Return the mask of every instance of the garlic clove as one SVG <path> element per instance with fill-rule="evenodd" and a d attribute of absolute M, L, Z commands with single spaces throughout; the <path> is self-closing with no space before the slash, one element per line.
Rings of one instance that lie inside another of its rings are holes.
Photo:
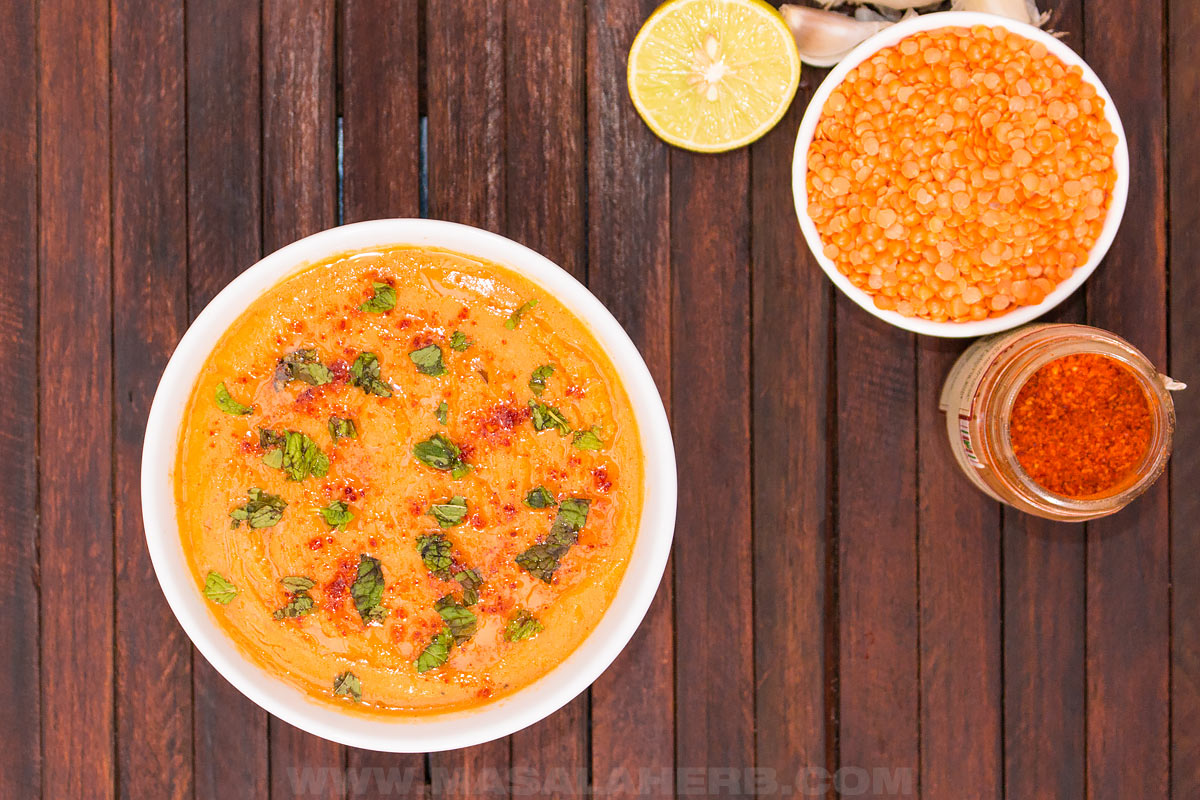
<path fill-rule="evenodd" d="M 813 66 L 826 67 L 835 65 L 856 46 L 874 34 L 892 24 L 886 21 L 860 20 L 837 12 L 797 5 L 782 5 L 779 10 L 796 40 L 801 60 Z"/>
<path fill-rule="evenodd" d="M 1035 0 L 952 0 L 952 10 L 971 11 L 996 14 L 1040 27 L 1049 19 L 1049 13 L 1043 13 L 1038 10 Z"/>

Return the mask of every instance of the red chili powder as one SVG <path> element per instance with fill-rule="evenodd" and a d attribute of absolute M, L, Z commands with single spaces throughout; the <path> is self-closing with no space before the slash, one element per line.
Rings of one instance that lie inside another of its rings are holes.
<path fill-rule="evenodd" d="M 1132 373 L 1120 362 L 1106 355 L 1084 353 L 1062 357 L 1043 366 L 1020 388 L 1010 419 L 1010 441 L 1018 462 L 1033 481 L 1053 493 L 1074 498 L 1102 495 L 1124 481 L 1146 455 L 1154 425 L 1148 400 Z"/>

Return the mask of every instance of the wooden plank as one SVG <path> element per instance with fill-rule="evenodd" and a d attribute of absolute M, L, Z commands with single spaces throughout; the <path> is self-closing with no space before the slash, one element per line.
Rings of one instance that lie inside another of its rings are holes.
<path fill-rule="evenodd" d="M 1169 513 L 1166 481 L 1162 481 L 1119 515 L 1090 523 L 1087 559 L 1087 791 L 1090 798 L 1166 797 L 1169 785 L 1169 668 L 1170 660 Z M 1130 0 L 1085 3 L 1086 51 L 1120 111 L 1130 143 L 1130 199 L 1122 227 L 1105 263 L 1088 284 L 1089 321 L 1128 338 L 1159 366 L 1166 364 L 1166 320 L 1165 107 L 1162 48 L 1164 29 L 1163 4 L 1149 5 Z"/>
<path fill-rule="evenodd" d="M 0 251 L 6 255 L 0 262 L 0 331 L 0 383 L 5 389 L 5 402 L 0 408 L 0 463 L 5 464 L 6 479 L 0 482 L 0 507 L 6 510 L 0 529 L 0 607 L 7 610 L 0 620 L 0 640 L 6 644 L 0 657 L 0 671 L 11 678 L 0 687 L 0 708 L 5 708 L 5 725 L 0 737 L 0 797 L 36 797 L 40 795 L 41 757 L 37 530 L 38 366 L 38 200 L 37 131 L 38 65 L 35 49 L 36 6 L 22 2 L 0 17 L 0 107 L 6 110 L 0 121 L 0 198 Z"/>
<path fill-rule="evenodd" d="M 214 3 L 186 3 L 188 198 L 189 314 L 193 318 L 226 283 L 261 256 L 260 7 L 237 0 L 220 0 Z M 195 798 L 266 797 L 268 790 L 267 714 L 231 686 L 199 654 L 193 651 L 194 739 Z"/>
<path fill-rule="evenodd" d="M 680 768 L 742 769 L 754 764 L 754 692 L 752 607 L 750 441 L 749 241 L 748 156 L 745 150 L 719 156 L 699 156 L 676 151 L 671 152 L 672 386 L 688 388 L 672 398 L 680 487 L 674 558 L 675 630 L 687 633 L 676 638 L 676 761 Z M 688 780 L 699 780 L 701 793 L 711 787 L 689 771 Z M 677 786 L 679 791 L 697 792 L 690 784 Z"/>
<path fill-rule="evenodd" d="M 418 102 L 419 9 L 416 0 L 343 0 L 341 62 L 343 121 L 343 214 L 345 222 L 391 217 L 415 217 L 420 215 L 420 124 Z M 347 747 L 348 794 L 354 798 L 421 797 L 427 792 L 425 756 L 418 754 L 392 754 Z"/>
<path fill-rule="evenodd" d="M 183 4 L 138 0 L 115 0 L 112 4 L 112 124 L 121 135 L 112 137 L 113 246 L 113 300 L 115 317 L 121 321 L 113 331 L 115 405 L 116 575 L 116 633 L 118 794 L 125 797 L 191 798 L 193 790 L 191 647 L 161 593 L 151 589 L 156 583 L 143 532 L 140 501 L 140 464 L 145 422 L 157 381 L 187 321 L 187 238 Z"/>
<path fill-rule="evenodd" d="M 1194 44 L 1200 34 L 1200 5 L 1188 0 L 1172 0 L 1168 7 L 1169 107 L 1168 121 L 1169 183 L 1169 250 L 1170 367 L 1193 385 L 1191 390 L 1174 394 L 1178 420 L 1170 478 L 1171 517 L 1172 655 L 1171 690 L 1171 796 L 1177 800 L 1200 797 L 1200 616 L 1194 612 L 1200 605 L 1200 500 L 1196 487 L 1200 485 L 1200 391 L 1200 342 L 1195 333 L 1200 327 L 1200 209 L 1200 144 L 1195 136 L 1200 127 L 1200 76 Z"/>
<path fill-rule="evenodd" d="M 669 406 L 671 325 L 670 319 L 669 150 L 641 122 L 628 100 L 624 79 L 627 50 L 642 21 L 652 12 L 657 0 L 609 0 L 589 4 L 587 11 L 588 271 L 589 287 L 615 315 L 638 346 Z M 620 658 L 592 685 L 591 750 L 593 781 L 597 792 L 609 797 L 669 797 L 671 784 L 639 781 L 644 770 L 655 776 L 674 766 L 674 697 L 671 565 L 643 624 Z"/>
<path fill-rule="evenodd" d="M 814 90 L 827 73 L 805 67 L 796 99 L 781 124 L 751 148 L 752 173 L 753 343 L 753 427 L 754 447 L 754 534 L 755 634 L 757 767 L 773 771 L 775 781 L 789 786 L 806 767 L 834 769 L 835 750 L 827 739 L 827 722 L 835 708 L 827 697 L 836 669 L 836 648 L 829 645 L 837 624 L 827 625 L 827 613 L 833 609 L 833 587 L 829 582 L 831 535 L 832 443 L 829 439 L 832 347 L 831 299 L 833 290 L 808 249 L 796 221 L 791 185 L 791 160 L 800 121 Z"/>
<path fill-rule="evenodd" d="M 586 173 L 585 42 L 584 5 L 567 0 L 509 0 L 506 21 L 506 202 L 506 234 L 542 253 L 581 280 L 586 280 L 587 240 L 585 230 Z M 576 796 L 585 790 L 580 777 L 588 774 L 589 754 L 590 692 L 585 692 L 551 717 L 512 736 L 512 763 L 514 770 L 532 769 L 544 782 L 561 773 L 570 777 L 561 784 L 543 785 L 542 797 Z"/>
<path fill-rule="evenodd" d="M 43 321 L 39 342 L 39 375 L 65 377 L 39 383 L 39 427 L 42 738 L 43 772 L 43 797 L 111 797 L 115 791 L 113 675 L 112 333 L 110 211 L 109 4 L 92 0 L 47 0 L 39 5 L 36 36 L 40 72 L 39 319 Z"/>
<path fill-rule="evenodd" d="M 838 394 L 837 507 L 839 574 L 839 732 L 840 768 L 905 770 L 914 775 L 919 767 L 918 714 L 918 638 L 916 375 L 913 337 L 870 316 L 840 295 L 836 303 L 836 363 Z"/>
<path fill-rule="evenodd" d="M 504 32 L 505 12 L 503 0 L 489 0 L 476 4 L 477 13 L 465 14 L 455 4 L 426 3 L 426 72 L 428 209 L 430 217 L 465 223 L 502 233 L 504 228 L 504 101 Z M 510 737 L 471 748 L 429 754 L 431 793 L 437 798 L 496 798 L 506 796 L 511 741 Z"/>
<path fill-rule="evenodd" d="M 1051 522 L 1007 509 L 1003 513 L 1005 786 L 1008 797 L 1080 798 L 1085 792 L 1085 526 Z M 1062 0 L 1053 11 L 1052 27 L 1065 33 L 1064 42 L 1082 53 L 1082 0 Z M 1086 318 L 1086 291 L 1079 291 L 1043 321 L 1083 323 Z"/>
<path fill-rule="evenodd" d="M 335 16 L 333 0 L 265 0 L 263 8 L 263 154 L 263 243 L 267 252 L 336 224 L 337 186 L 334 36 Z M 315 737 L 272 717 L 270 723 L 271 797 L 292 797 L 302 785 L 307 785 L 306 796 L 337 798 L 344 796 L 346 751 L 343 746 Z"/>
<path fill-rule="evenodd" d="M 1002 659 L 1001 602 L 1001 506 L 976 489 L 962 473 L 947 444 L 946 417 L 937 409 L 942 383 L 965 343 L 922 337 L 918 341 L 918 385 L 920 564 L 921 797 L 961 799 L 964 787 L 971 787 L 972 798 L 1001 798 L 1003 794 Z"/>

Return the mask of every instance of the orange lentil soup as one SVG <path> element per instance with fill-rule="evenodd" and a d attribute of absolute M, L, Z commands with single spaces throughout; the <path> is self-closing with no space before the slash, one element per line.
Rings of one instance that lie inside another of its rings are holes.
<path fill-rule="evenodd" d="M 1040 44 L 996 26 L 952 27 L 916 34 L 878 52 L 854 69 L 828 97 L 808 154 L 808 213 L 817 228 L 825 254 L 855 286 L 872 296 L 875 307 L 940 322 L 981 320 L 1040 302 L 1085 262 L 1103 227 L 1117 178 L 1112 159 L 1118 139 L 1104 115 L 1104 102 L 1076 65 L 1068 65 Z"/>
<path fill-rule="evenodd" d="M 614 596 L 632 549 L 642 505 L 642 457 L 634 415 L 617 373 L 584 323 L 534 284 L 502 268 L 449 252 L 402 247 L 336 257 L 291 276 L 253 302 L 220 341 L 200 372 L 184 418 L 175 477 L 179 526 L 192 570 L 220 625 L 250 658 L 317 698 L 349 707 L 404 714 L 465 709 L 526 686 L 560 663 L 592 630 Z"/>

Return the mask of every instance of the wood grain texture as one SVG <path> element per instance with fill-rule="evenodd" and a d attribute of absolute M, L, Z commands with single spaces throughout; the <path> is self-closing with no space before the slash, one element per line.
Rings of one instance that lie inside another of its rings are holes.
<path fill-rule="evenodd" d="M 1169 368 L 1194 389 L 1200 386 L 1200 291 L 1200 147 L 1196 132 L 1200 130 L 1200 72 L 1196 63 L 1195 44 L 1200 34 L 1200 5 L 1188 0 L 1173 0 L 1168 4 L 1169 172 Z M 1200 424 L 1200 392 L 1191 391 L 1174 393 L 1178 421 L 1170 470 L 1171 528 L 1172 646 L 1171 694 L 1171 797 L 1178 800 L 1200 797 L 1200 614 L 1200 524 Z"/>
<path fill-rule="evenodd" d="M 1001 583 L 1001 505 L 974 488 L 956 463 L 947 441 L 946 417 L 937 407 L 944 378 L 965 346 L 960 342 L 923 337 L 918 341 L 919 519 L 920 610 L 921 774 L 922 798 L 956 800 L 971 786 L 970 797 L 1003 798 L 1003 773 Z"/>
<path fill-rule="evenodd" d="M 656 0 L 618 0 L 590 3 L 587 10 L 588 286 L 615 314 L 642 353 L 669 407 L 671 378 L 669 150 L 641 123 L 626 94 L 624 70 L 628 48 L 641 22 L 653 9 Z M 596 790 L 610 797 L 665 797 L 671 794 L 669 783 L 627 783 L 624 778 L 639 779 L 644 769 L 657 776 L 674 766 L 674 655 L 672 625 L 671 568 L 669 564 L 658 594 L 638 632 L 621 655 L 592 687 L 591 738 L 592 775 Z"/>
<path fill-rule="evenodd" d="M 189 316 L 193 319 L 222 287 L 261 256 L 261 206 L 260 7 L 231 0 L 214 3 L 186 3 L 188 198 L 188 276 Z M 196 800 L 234 796 L 259 798 L 268 796 L 267 714 L 234 688 L 193 649 L 193 735 Z"/>
<path fill-rule="evenodd" d="M 839 296 L 836 304 L 838 401 L 837 494 L 839 553 L 839 631 L 840 649 L 839 748 L 841 768 L 908 770 L 915 776 L 919 769 L 919 655 L 918 638 L 916 369 L 913 336 L 891 327 Z"/>
<path fill-rule="evenodd" d="M 1169 524 L 1167 483 L 1162 481 L 1116 516 L 1088 523 L 1087 688 L 1088 796 L 1094 799 L 1168 796 L 1169 783 L 1169 675 L 1170 653 Z M 1162 4 L 1147 5 L 1130 0 L 1085 3 L 1085 49 L 1097 71 L 1120 110 L 1130 145 L 1130 199 L 1121 230 L 1103 266 L 1088 283 L 1089 322 L 1128 338 L 1157 365 L 1166 365 L 1166 283 L 1165 104 L 1161 47 L 1164 32 Z"/>
<path fill-rule="evenodd" d="M 5 464 L 5 480 L 0 481 L 0 507 L 5 511 L 0 527 L 0 606 L 6 610 L 0 621 L 0 640 L 6 644 L 0 657 L 0 671 L 11 678 L 0 685 L 0 708 L 5 709 L 5 724 L 0 736 L 0 797 L 38 797 L 41 783 L 41 749 L 39 671 L 39 600 L 37 531 L 38 365 L 38 136 L 38 63 L 35 52 L 36 6 L 22 2 L 0 17 L 0 107 L 6 110 L 0 118 L 0 246 L 0 286 L 0 382 L 7 400 L 0 408 L 0 463 Z"/>
<path fill-rule="evenodd" d="M 263 244 L 267 252 L 336 224 L 337 180 L 334 37 L 335 13 L 333 0 L 265 0 L 263 8 L 263 154 Z M 345 797 L 346 748 L 311 735 L 272 717 L 269 722 L 271 795 L 274 799 L 297 796 L 328 798 Z"/>
<path fill-rule="evenodd" d="M 754 765 L 754 696 L 752 566 L 750 414 L 749 157 L 745 151 L 717 156 L 699 156 L 675 150 L 671 154 L 672 410 L 680 485 L 674 556 L 676 639 L 676 761 L 679 768 L 744 768 Z"/>
<path fill-rule="evenodd" d="M 40 82 L 39 291 L 39 375 L 68 377 L 70 390 L 59 379 L 39 384 L 39 425 L 42 750 L 44 764 L 42 790 L 45 797 L 111 797 L 115 791 L 113 677 L 112 329 L 110 209 L 109 16 L 107 3 L 90 0 L 48 0 L 40 5 L 36 32 Z"/>
<path fill-rule="evenodd" d="M 793 785 L 802 768 L 831 768 L 835 750 L 826 732 L 831 709 L 826 691 L 836 673 L 836 647 L 830 646 L 835 631 L 833 586 L 828 582 L 831 530 L 832 444 L 829 440 L 832 350 L 831 287 L 805 244 L 796 221 L 791 188 L 790 161 L 801 117 L 824 71 L 803 72 L 801 86 L 790 110 L 778 127 L 751 148 L 751 203 L 753 356 L 754 520 L 755 667 L 757 767 L 774 771 L 776 782 Z"/>
<path fill-rule="evenodd" d="M 345 222 L 392 217 L 417 217 L 420 212 L 420 141 L 418 53 L 418 3 L 414 0 L 344 0 L 341 7 L 342 27 L 341 65 L 343 118 L 343 214 Z M 347 747 L 347 796 L 353 798 L 420 798 L 427 794 L 425 757 L 421 755 L 383 753 Z"/>
<path fill-rule="evenodd" d="M 113 330 L 115 420 L 116 564 L 116 635 L 118 795 L 125 797 L 192 798 L 193 780 L 191 647 L 157 586 L 143 532 L 140 499 L 140 464 L 145 422 L 158 379 L 187 322 L 187 251 L 184 26 L 183 4 L 135 0 L 113 0 L 112 11 L 112 125 L 121 135 L 113 137 L 113 306 L 118 323 Z"/>
<path fill-rule="evenodd" d="M 426 3 L 426 71 L 428 208 L 430 217 L 465 223 L 503 233 L 505 185 L 504 74 L 504 4 L 498 0 L 476 3 L 477 13 L 465 14 L 452 3 Z M 506 738 L 475 747 L 429 754 L 431 796 L 453 800 L 460 798 L 494 798 L 507 796 L 507 777 L 511 762 L 511 740 Z"/>
<path fill-rule="evenodd" d="M 506 208 L 505 235 L 531 247 L 584 281 L 587 275 L 586 202 L 586 140 L 584 7 L 572 0 L 509 0 L 506 10 L 505 36 Z M 543 784 L 543 798 L 575 796 L 585 788 L 581 785 L 589 770 L 590 690 L 547 719 L 512 736 L 512 763 L 514 770 L 532 769 L 546 782 L 559 773 L 571 776 L 566 782 Z"/>

